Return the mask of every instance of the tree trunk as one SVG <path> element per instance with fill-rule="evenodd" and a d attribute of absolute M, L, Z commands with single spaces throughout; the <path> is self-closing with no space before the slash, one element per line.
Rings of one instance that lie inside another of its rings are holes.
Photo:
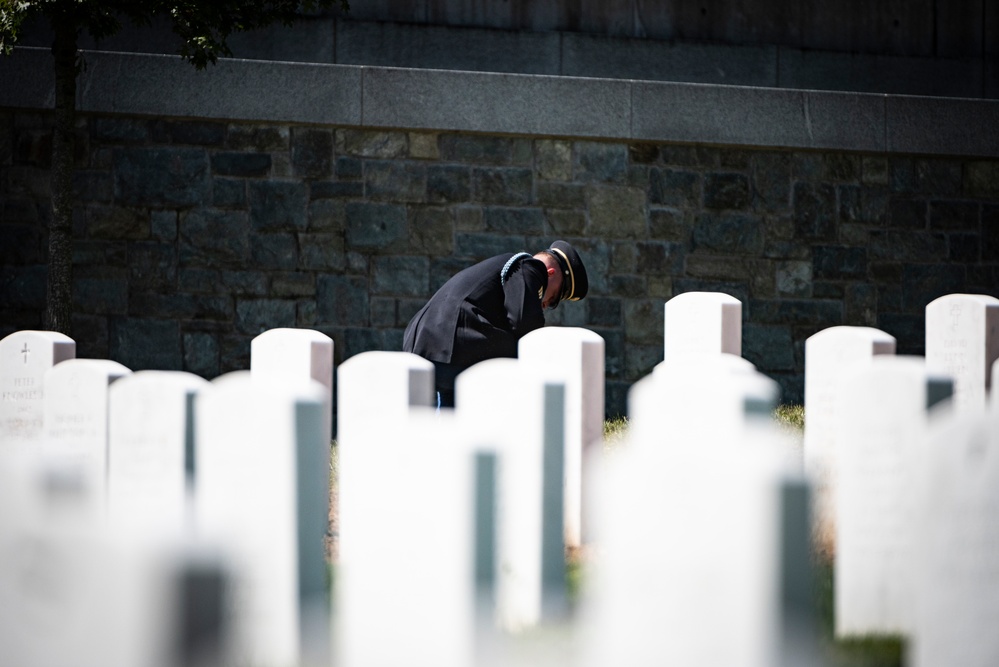
<path fill-rule="evenodd" d="M 55 35 L 52 48 L 55 74 L 55 121 L 52 145 L 51 182 L 52 196 L 52 216 L 49 229 L 47 298 L 45 328 L 71 336 L 72 298 L 72 267 L 73 241 L 72 237 L 75 103 L 77 67 L 77 28 L 74 22 L 68 19 L 53 21 Z"/>

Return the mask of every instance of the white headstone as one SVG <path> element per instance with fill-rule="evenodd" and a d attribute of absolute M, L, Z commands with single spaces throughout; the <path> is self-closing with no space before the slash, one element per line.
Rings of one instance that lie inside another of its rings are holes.
<path fill-rule="evenodd" d="M 846 375 L 837 387 L 835 512 L 836 516 L 835 603 L 835 629 L 838 636 L 911 633 L 913 624 L 914 584 L 912 571 L 916 486 L 921 440 L 930 424 L 928 408 L 951 396 L 951 379 L 929 374 L 923 358 L 878 355 L 869 364 Z"/>
<path fill-rule="evenodd" d="M 742 305 L 738 299 L 727 294 L 715 292 L 687 292 L 674 297 L 666 302 L 664 316 L 664 361 L 691 355 L 728 353 L 741 357 Z"/>
<path fill-rule="evenodd" d="M 729 354 L 697 355 L 685 359 L 667 360 L 657 365 L 651 374 L 634 384 L 629 394 L 629 429 L 637 434 L 632 446 L 659 450 L 675 447 L 685 447 L 692 443 L 707 446 L 730 443 L 739 440 L 748 424 L 756 422 L 770 422 L 779 397 L 779 387 L 776 382 Z"/>
<path fill-rule="evenodd" d="M 327 661 L 329 620 L 326 595 L 324 538 L 328 513 L 329 443 L 323 432 L 327 389 L 318 383 L 256 381 L 246 371 L 222 375 L 199 393 L 196 400 L 196 524 L 201 537 L 226 544 L 233 564 L 232 600 L 233 638 L 227 663 L 251 665 L 288 665 Z"/>
<path fill-rule="evenodd" d="M 869 364 L 876 355 L 895 355 L 896 339 L 881 330 L 867 327 L 838 326 L 825 329 L 811 336 L 805 341 L 805 385 L 804 394 L 806 415 L 804 431 L 804 467 L 816 486 L 815 509 L 815 535 L 818 546 L 828 556 L 835 550 L 835 517 L 832 505 L 836 453 L 834 448 L 837 406 L 837 384 L 845 374 Z"/>
<path fill-rule="evenodd" d="M 999 358 L 999 299 L 991 296 L 970 294 L 952 294 L 936 299 L 927 305 L 925 311 L 926 335 L 926 364 L 931 371 L 947 374 L 955 379 L 954 402 L 958 410 L 979 410 L 985 405 L 987 392 L 991 383 L 990 370 L 992 363 Z"/>
<path fill-rule="evenodd" d="M 566 609 L 563 500 L 564 404 L 564 385 L 547 379 L 541 371 L 520 360 L 500 358 L 481 362 L 458 375 L 456 383 L 457 414 L 475 443 L 496 448 L 498 469 L 497 532 L 498 548 L 496 589 L 497 617 L 500 627 L 512 631 L 526 629 L 545 621 L 561 619 Z"/>
<path fill-rule="evenodd" d="M 43 381 L 45 372 L 56 364 L 75 357 L 76 342 L 63 334 L 47 331 L 19 331 L 0 339 L 0 456 L 10 454 L 40 440 L 43 433 Z"/>
<path fill-rule="evenodd" d="M 781 623 L 780 535 L 779 518 L 782 462 L 776 450 L 745 440 L 710 445 L 693 440 L 656 452 L 657 443 L 639 445 L 630 430 L 627 445 L 608 462 L 611 469 L 601 498 L 598 539 L 600 550 L 580 626 L 584 663 L 588 667 L 616 664 L 633 666 L 684 665 L 768 667 L 780 663 Z"/>
<path fill-rule="evenodd" d="M 334 341 L 328 336 L 316 330 L 288 328 L 278 328 L 265 331 L 251 341 L 251 364 L 250 369 L 253 376 L 266 380 L 317 381 L 326 388 L 332 401 L 333 391 L 333 375 Z M 332 405 L 328 410 L 329 417 L 326 432 L 332 435 Z"/>
<path fill-rule="evenodd" d="M 341 505 L 340 530 L 350 533 L 349 548 L 342 554 L 337 567 L 335 637 L 339 655 L 336 664 L 351 667 L 374 665 L 403 665 L 445 667 L 466 667 L 473 664 L 475 631 L 473 560 L 473 487 L 474 457 L 471 447 L 459 431 L 451 412 L 437 416 L 428 407 L 422 414 L 404 415 L 387 423 L 381 437 L 366 441 L 353 452 L 349 467 L 340 466 L 340 479 L 352 478 L 354 492 Z"/>
<path fill-rule="evenodd" d="M 207 381 L 191 373 L 172 371 L 139 371 L 114 383 L 110 388 L 109 403 L 108 509 L 111 522 L 132 530 L 179 533 L 189 526 L 190 501 L 189 496 L 194 470 L 194 399 L 198 391 L 208 386 Z"/>
<path fill-rule="evenodd" d="M 518 345 L 518 357 L 524 362 L 540 369 L 552 380 L 564 383 L 566 395 L 565 452 L 565 539 L 568 546 L 578 547 L 584 542 L 589 505 L 585 497 L 584 480 L 594 473 L 590 468 L 598 462 L 602 447 L 604 412 L 604 339 L 592 331 L 575 327 L 545 327 L 534 331 L 521 338 Z"/>
<path fill-rule="evenodd" d="M 109 390 L 113 382 L 130 374 L 130 370 L 117 362 L 100 359 L 70 359 L 50 368 L 44 376 L 45 391 L 43 416 L 45 440 L 43 446 L 43 454 L 48 463 L 72 475 L 77 475 L 94 503 L 93 507 L 102 511 L 105 506 L 108 458 Z"/>
<path fill-rule="evenodd" d="M 916 555 L 918 600 L 916 629 L 911 653 L 913 666 L 959 665 L 970 667 L 985 667 L 999 664 L 999 633 L 995 632 L 999 611 L 999 520 L 999 411 L 992 410 L 990 414 L 962 412 L 934 426 L 927 441 L 922 482 L 922 497 Z"/>

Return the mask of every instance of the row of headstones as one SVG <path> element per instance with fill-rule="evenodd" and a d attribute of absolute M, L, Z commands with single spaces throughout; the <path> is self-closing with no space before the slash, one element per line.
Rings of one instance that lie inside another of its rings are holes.
<path fill-rule="evenodd" d="M 982 295 L 953 294 L 937 299 L 926 306 L 926 357 L 895 357 L 895 338 L 873 328 L 837 326 L 818 333 L 806 341 L 804 469 L 817 494 L 812 537 L 826 556 L 834 554 L 835 632 L 840 637 L 899 635 L 909 640 L 912 662 L 917 665 L 967 664 L 986 665 L 999 663 L 999 640 L 992 629 L 999 610 L 995 575 L 999 570 L 999 523 L 994 519 L 999 505 L 999 319 L 999 299 Z M 697 350 L 723 358 L 739 352 L 741 304 L 727 295 L 715 294 L 713 300 L 701 295 L 683 295 L 666 304 L 665 361 L 653 372 L 652 388 L 646 379 L 636 385 L 629 400 L 633 432 L 667 450 L 680 440 L 704 450 L 707 437 L 734 443 L 733 430 L 707 420 L 724 414 L 724 405 L 742 405 L 742 440 L 751 439 L 750 418 L 766 394 L 766 381 L 749 383 L 743 373 L 712 377 L 704 360 L 686 378 L 676 367 L 690 368 L 684 358 Z M 786 613 L 782 617 L 783 628 L 803 626 Z M 643 469 L 637 466 L 623 486 L 633 485 Z M 717 326 L 694 330 L 691 323 L 714 321 Z M 734 372 L 742 362 L 730 359 L 722 365 Z M 785 550 L 794 545 L 786 534 L 781 542 Z M 768 514 L 752 525 L 765 529 Z M 784 507 L 784 517 L 796 515 L 793 507 Z M 642 579 L 647 591 L 651 568 Z M 800 636 L 790 644 L 801 648 Z M 735 392 L 733 404 L 725 398 Z"/>
<path fill-rule="evenodd" d="M 388 659 L 421 656 L 432 662 L 468 662 L 474 618 L 488 626 L 496 608 L 502 625 L 511 630 L 564 616 L 562 543 L 578 544 L 581 533 L 595 533 L 602 552 L 593 589 L 578 624 L 593 665 L 627 654 L 639 663 L 671 655 L 681 662 L 770 664 L 812 651 L 807 590 L 807 486 L 794 473 L 778 435 L 768 430 L 767 418 L 777 399 L 776 385 L 737 357 L 742 307 L 725 295 L 684 295 L 666 304 L 666 361 L 631 391 L 631 439 L 606 476 L 590 473 L 583 484 L 583 452 L 598 454 L 603 378 L 603 341 L 586 330 L 548 329 L 524 339 L 519 361 L 496 359 L 459 376 L 457 413 L 429 419 L 412 414 L 409 406 L 430 404 L 433 367 L 410 355 L 383 352 L 360 355 L 341 366 L 339 383 L 341 462 L 341 570 L 338 574 L 339 646 L 347 664 L 366 664 L 382 654 Z M 583 497 L 600 508 L 589 531 L 579 527 Z M 572 444 L 564 436 L 574 429 L 591 433 Z M 733 641 L 707 642 L 704 637 L 724 635 Z"/>
<path fill-rule="evenodd" d="M 333 340 L 315 331 L 274 329 L 253 340 L 251 370 L 224 375 L 210 383 L 192 374 L 169 371 L 132 371 L 112 360 L 75 359 L 75 342 L 58 332 L 18 331 L 0 342 L 0 555 L 0 664 L 53 665 L 325 664 L 329 641 L 328 581 L 323 538 L 327 529 Z"/>

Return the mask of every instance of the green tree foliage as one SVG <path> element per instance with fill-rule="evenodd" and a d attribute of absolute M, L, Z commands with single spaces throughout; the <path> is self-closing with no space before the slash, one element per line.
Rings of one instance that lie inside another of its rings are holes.
<path fill-rule="evenodd" d="M 53 64 L 56 82 L 54 131 L 52 145 L 52 217 L 49 230 L 48 275 L 45 321 L 47 329 L 71 335 L 72 243 L 72 196 L 76 79 L 81 65 L 78 43 L 80 33 L 86 30 L 96 41 L 111 36 L 121 30 L 123 19 L 138 25 L 148 25 L 155 18 L 167 16 L 174 32 L 183 40 L 179 54 L 200 70 L 219 58 L 233 55 L 226 41 L 233 33 L 261 28 L 279 22 L 288 26 L 303 13 L 339 6 L 344 12 L 349 9 L 347 0 L 255 0 L 194 0 L 186 2 L 163 0 L 143 0 L 132 2 L 100 0 L 0 0 L 0 53 L 9 55 L 16 43 L 19 29 L 26 19 L 40 16 L 48 22 L 53 32 Z"/>

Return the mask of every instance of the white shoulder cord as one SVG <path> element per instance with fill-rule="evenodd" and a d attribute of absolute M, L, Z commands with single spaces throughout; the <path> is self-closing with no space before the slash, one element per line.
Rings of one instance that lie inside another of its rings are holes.
<path fill-rule="evenodd" d="M 500 273 L 500 277 L 501 285 L 505 285 L 505 279 L 513 264 L 519 259 L 532 257 L 531 253 L 521 252 L 520 253 L 514 254 L 504 265 Z"/>

